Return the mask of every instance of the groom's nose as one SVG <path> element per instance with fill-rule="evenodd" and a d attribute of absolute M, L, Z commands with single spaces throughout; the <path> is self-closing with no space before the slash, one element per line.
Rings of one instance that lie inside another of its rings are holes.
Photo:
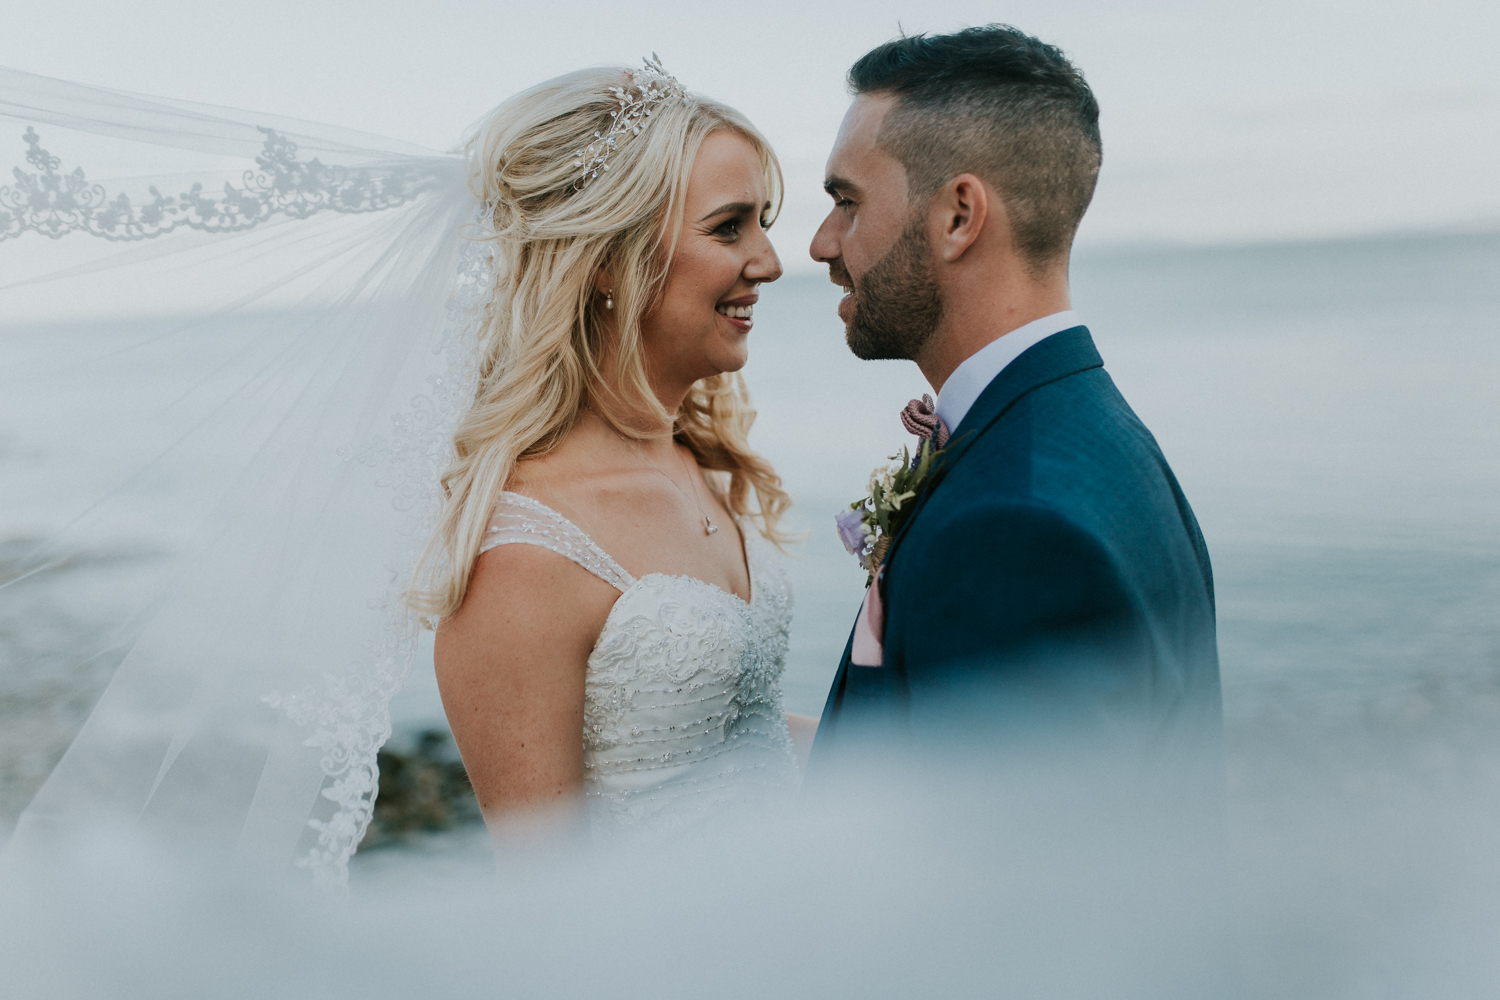
<path fill-rule="evenodd" d="M 809 247 L 810 257 L 821 263 L 831 263 L 842 256 L 840 242 L 838 238 L 835 216 L 837 211 L 836 209 L 829 213 L 816 232 Z"/>

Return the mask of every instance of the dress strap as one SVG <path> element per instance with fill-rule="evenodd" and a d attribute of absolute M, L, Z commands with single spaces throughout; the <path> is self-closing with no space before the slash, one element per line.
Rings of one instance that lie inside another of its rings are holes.
<path fill-rule="evenodd" d="M 493 513 L 480 554 L 503 544 L 531 544 L 546 548 L 573 561 L 622 592 L 634 584 L 634 579 L 583 531 L 560 513 L 532 498 L 506 490 L 503 494 Z"/>

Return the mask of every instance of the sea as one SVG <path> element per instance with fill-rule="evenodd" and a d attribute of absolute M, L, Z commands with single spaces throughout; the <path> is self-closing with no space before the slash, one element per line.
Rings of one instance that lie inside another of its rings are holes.
<path fill-rule="evenodd" d="M 1391 943 L 1462 909 L 1454 900 L 1497 882 L 1490 853 L 1500 856 L 1500 470 L 1500 233 L 1448 232 L 1247 246 L 1105 248 L 1079 252 L 1072 267 L 1073 300 L 1117 385 L 1158 441 L 1199 518 L 1215 571 L 1237 895 L 1259 917 L 1244 949 L 1250 995 L 1375 996 Z M 818 715 L 861 597 L 864 575 L 836 539 L 833 514 L 863 493 L 871 471 L 909 441 L 897 418 L 905 402 L 931 390 L 909 362 L 860 362 L 848 353 L 834 308 L 840 291 L 818 275 L 796 274 L 762 289 L 745 375 L 758 413 L 751 442 L 776 465 L 795 504 L 791 523 L 806 533 L 786 557 L 797 608 L 783 688 L 788 711 Z M 78 654 L 130 603 L 130 589 L 155 560 L 137 524 L 0 600 L 0 834 L 57 760 L 106 682 L 116 657 Z M 0 568 L 50 527 L 48 498 L 79 478 L 79 446 L 116 406 L 152 397 L 151 370 L 80 388 L 72 426 L 39 425 L 24 393 L 0 399 Z M 356 858 L 353 878 L 387 879 L 463 867 L 484 852 L 471 833 L 387 847 Z M 428 653 L 391 706 L 397 737 L 445 727 Z M 110 330 L 0 326 L 0 370 L 48 344 L 65 351 L 69 337 L 109 337 Z M 1434 864 L 1443 857 L 1468 859 L 1473 877 Z"/>

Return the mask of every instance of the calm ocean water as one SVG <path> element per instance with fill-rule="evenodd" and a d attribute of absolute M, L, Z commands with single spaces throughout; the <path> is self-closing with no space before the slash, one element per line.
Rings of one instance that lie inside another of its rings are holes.
<path fill-rule="evenodd" d="M 1118 251 L 1084 256 L 1074 266 L 1075 300 L 1120 388 L 1162 444 L 1199 516 L 1218 578 L 1222 662 L 1232 750 L 1286 742 L 1287 733 L 1351 724 L 1376 744 L 1417 724 L 1442 731 L 1457 717 L 1488 726 L 1500 693 L 1500 379 L 1500 236 L 1464 235 L 1226 249 Z M 863 576 L 834 538 L 832 514 L 860 493 L 871 468 L 906 441 L 895 414 L 926 387 L 911 364 L 858 362 L 843 347 L 834 287 L 818 277 L 794 277 L 763 290 L 747 375 L 759 413 L 754 442 L 781 469 L 808 537 L 790 562 L 798 609 L 786 679 L 787 708 L 817 715 L 859 600 Z M 132 608 L 135 575 L 150 572 L 146 553 L 172 537 L 168 514 L 179 477 L 168 475 L 147 503 L 121 514 L 118 537 L 26 588 L 0 594 L 0 822 L 8 823 L 66 744 L 115 662 L 96 629 Z M 139 364 L 101 373 L 98 385 L 38 386 L 33 391 L 74 393 L 72 426 L 43 422 L 24 391 L 0 399 L 0 561 L 67 518 L 70 484 L 138 461 L 164 442 L 110 438 L 109 414 L 153 399 L 151 366 Z M 394 706 L 398 730 L 443 724 L 429 662 L 423 662 Z M 0 330 L 0 365 L 83 338 L 119 336 L 119 330 Z"/>

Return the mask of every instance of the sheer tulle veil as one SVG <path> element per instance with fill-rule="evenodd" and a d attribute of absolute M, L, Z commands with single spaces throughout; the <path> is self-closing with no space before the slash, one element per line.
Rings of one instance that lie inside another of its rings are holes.
<path fill-rule="evenodd" d="M 19 819 L 5 852 L 7 862 L 43 854 L 68 834 L 111 819 L 188 837 L 192 844 L 253 866 L 310 868 L 337 881 L 369 822 L 377 783 L 376 752 L 390 733 L 389 701 L 409 670 L 420 629 L 399 598 L 439 503 L 437 479 L 450 458 L 452 426 L 472 394 L 473 322 L 494 274 L 488 241 L 466 238 L 480 208 L 466 186 L 463 158 L 359 133 L 246 112 L 147 98 L 0 69 L 0 165 L 16 167 L 0 184 L 0 327 L 28 330 L 0 389 L 29 421 L 69 421 L 69 409 L 98 373 L 151 369 L 147 398 L 126 395 L 103 425 L 84 429 L 101 455 L 115 442 L 153 443 L 141 460 L 80 469 L 47 498 L 60 516 L 0 578 L 0 600 L 101 538 L 143 533 L 132 512 L 150 508 L 159 566 L 105 644 L 124 657 L 79 734 Z"/>

